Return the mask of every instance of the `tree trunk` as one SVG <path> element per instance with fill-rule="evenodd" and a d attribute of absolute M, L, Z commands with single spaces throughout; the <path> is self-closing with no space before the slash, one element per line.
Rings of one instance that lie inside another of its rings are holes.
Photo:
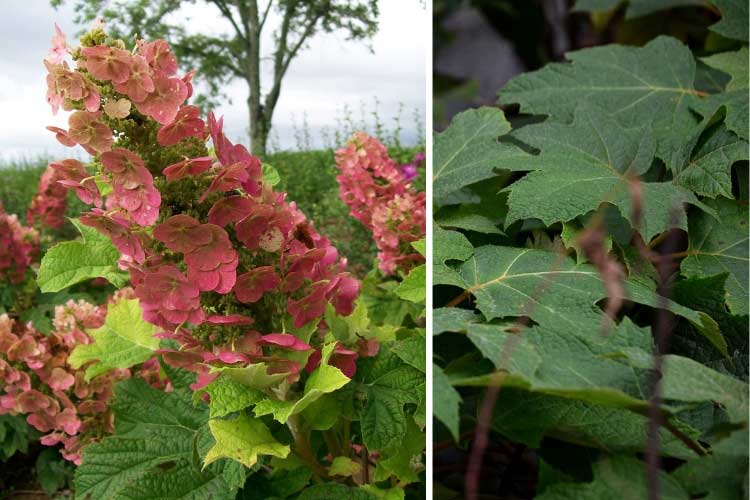
<path fill-rule="evenodd" d="M 255 97 L 252 93 L 248 98 L 248 103 L 250 127 L 250 136 L 251 152 L 262 159 L 266 156 L 266 146 L 270 127 L 268 125 L 263 108 L 260 104 L 260 96 Z"/>
<path fill-rule="evenodd" d="M 245 76 L 249 89 L 248 101 L 249 133 L 251 150 L 253 154 L 261 158 L 265 157 L 268 132 L 268 121 L 261 100 L 260 67 L 260 24 L 257 1 L 252 0 L 246 3 L 242 2 L 238 4 L 243 24 L 247 32 L 247 55 L 244 66 Z"/>

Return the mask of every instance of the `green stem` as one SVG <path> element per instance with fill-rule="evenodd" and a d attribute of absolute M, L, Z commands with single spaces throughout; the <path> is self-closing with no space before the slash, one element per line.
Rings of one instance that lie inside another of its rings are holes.
<path fill-rule="evenodd" d="M 329 479 L 327 471 L 317 460 L 309 444 L 309 435 L 306 435 L 300 431 L 296 416 L 291 416 L 288 421 L 287 424 L 293 436 L 295 445 L 295 452 L 299 458 L 308 464 L 315 474 L 325 479 Z"/>

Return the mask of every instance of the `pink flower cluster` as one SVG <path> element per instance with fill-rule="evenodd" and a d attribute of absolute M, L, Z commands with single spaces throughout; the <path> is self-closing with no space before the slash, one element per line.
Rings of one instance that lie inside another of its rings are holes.
<path fill-rule="evenodd" d="M 363 132 L 356 132 L 346 146 L 336 152 L 336 163 L 341 173 L 337 178 L 342 199 L 350 208 L 350 213 L 372 231 L 378 250 L 379 268 L 386 274 L 392 274 L 399 270 L 405 272 L 424 261 L 423 257 L 412 248 L 411 243 L 424 237 L 426 228 L 425 193 L 415 191 L 409 182 L 416 176 L 399 168 L 396 162 L 388 155 L 387 148 L 375 138 Z M 416 158 L 414 164 L 422 159 Z"/>
<path fill-rule="evenodd" d="M 229 364 L 265 361 L 274 369 L 297 376 L 301 367 L 286 351 L 297 351 L 300 345 L 273 342 L 274 336 L 297 337 L 274 330 L 265 334 L 246 328 L 253 323 L 254 303 L 263 311 L 272 306 L 276 322 L 288 315 L 290 320 L 278 326 L 298 328 L 319 323 L 329 303 L 342 315 L 350 314 L 361 285 L 345 270 L 346 262 L 328 240 L 317 233 L 296 205 L 263 181 L 261 162 L 242 145 L 231 143 L 223 132 L 223 120 L 210 113 L 204 122 L 199 109 L 184 102 L 190 96 L 192 72 L 182 79 L 173 76 L 178 64 L 164 40 L 139 42 L 134 54 L 122 49 L 122 42 L 81 48 L 75 72 L 87 81 L 83 87 L 98 91 L 100 100 L 113 103 L 128 98 L 136 108 L 116 118 L 86 105 L 84 92 L 73 94 L 59 84 L 50 88 L 53 100 L 80 110 L 71 113 L 68 130 L 54 129 L 63 145 L 80 145 L 98 159 L 97 179 L 113 187 L 104 204 L 106 210 L 95 208 L 81 217 L 81 222 L 108 236 L 121 253 L 120 266 L 128 271 L 146 320 L 166 330 L 160 336 L 178 340 L 180 350 L 162 352 L 166 361 L 200 373 L 198 387 L 209 381 L 208 364 Z M 62 175 L 65 185 L 76 189 L 82 201 L 102 206 L 100 193 L 83 167 L 66 160 L 68 167 Z M 166 165 L 160 163 L 152 141 L 120 129 L 119 119 L 131 117 L 147 131 L 156 130 L 156 139 L 168 158 L 183 157 L 180 161 Z M 217 161 L 212 160 L 204 143 L 210 137 Z M 65 67 L 52 66 L 54 70 L 72 80 Z M 112 86 L 99 86 L 98 82 L 111 82 Z M 179 207 L 191 207 L 188 214 Z"/>
<path fill-rule="evenodd" d="M 50 164 L 45 170 L 40 178 L 37 192 L 32 200 L 27 212 L 27 223 L 32 226 L 36 221 L 52 229 L 61 227 L 65 221 L 64 217 L 67 207 L 67 190 L 65 186 L 60 184 L 59 172 Z"/>
<path fill-rule="evenodd" d="M 32 263 L 39 250 L 39 234 L 35 229 L 23 226 L 18 220 L 17 216 L 6 214 L 0 202 L 0 280 L 7 280 L 14 284 L 19 284 L 24 280 L 26 271 Z"/>
<path fill-rule="evenodd" d="M 107 305 L 98 306 L 82 301 L 70 301 L 55 308 L 52 333 L 46 335 L 34 329 L 31 325 L 18 322 L 6 314 L 0 315 L 0 414 L 25 414 L 28 423 L 44 434 L 40 442 L 50 447 L 62 443 L 61 453 L 65 459 L 80 465 L 82 447 L 113 431 L 113 417 L 107 406 L 115 381 L 130 376 L 130 370 L 116 370 L 87 381 L 84 377 L 85 367 L 75 369 L 68 365 L 68 357 L 76 345 L 91 343 L 91 339 L 83 329 L 98 328 L 104 323 Z M 159 369 L 152 363 L 141 370 L 144 378 L 155 384 L 154 371 Z M 132 291 L 125 290 L 112 299 L 132 296 Z"/>

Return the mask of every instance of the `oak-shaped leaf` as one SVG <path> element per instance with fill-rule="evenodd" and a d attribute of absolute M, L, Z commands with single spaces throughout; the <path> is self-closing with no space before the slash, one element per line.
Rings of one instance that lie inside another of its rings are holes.
<path fill-rule="evenodd" d="M 647 498 L 649 489 L 647 482 L 646 463 L 633 457 L 622 455 L 602 459 L 593 465 L 593 481 L 586 483 L 559 483 L 551 486 L 542 494 L 536 497 L 540 500 L 599 500 L 605 498 Z M 690 496 L 675 479 L 659 470 L 659 491 L 661 500 L 689 500 Z"/>
<path fill-rule="evenodd" d="M 310 375 L 305 384 L 303 394 L 299 399 L 284 401 L 276 399 L 265 399 L 260 401 L 255 405 L 254 412 L 256 416 L 271 414 L 278 422 L 286 423 L 289 417 L 302 411 L 326 394 L 336 391 L 351 381 L 340 369 L 328 364 L 335 347 L 335 343 L 329 343 L 323 347 L 320 364 Z"/>
<path fill-rule="evenodd" d="M 499 163 L 502 159 L 507 166 L 515 157 L 522 157 L 527 154 L 515 145 L 499 142 L 497 138 L 510 132 L 511 127 L 500 109 L 486 107 L 457 114 L 445 131 L 435 136 L 433 179 L 433 194 L 438 204 L 441 199 L 465 186 L 494 176 Z"/>
<path fill-rule="evenodd" d="M 257 463 L 258 455 L 272 456 L 284 458 L 290 453 L 290 447 L 279 442 L 272 436 L 270 431 L 260 419 L 256 419 L 246 415 L 241 415 L 235 418 L 226 420 L 218 419 L 213 419 L 209 421 L 211 433 L 216 442 L 206 455 L 204 461 L 204 467 L 222 458 L 227 458 L 237 461 L 250 469 Z"/>
<path fill-rule="evenodd" d="M 732 166 L 735 162 L 750 159 L 749 142 L 728 130 L 724 122 L 710 123 L 706 130 L 699 130 L 693 137 L 689 138 L 681 148 L 674 153 L 675 160 L 673 171 L 675 183 L 700 195 L 713 198 L 720 195 L 732 199 Z"/>
<path fill-rule="evenodd" d="M 77 219 L 70 219 L 82 235 L 81 241 L 71 241 L 59 243 L 47 251 L 42 259 L 37 278 L 37 282 L 42 292 L 56 292 L 83 281 L 99 277 L 105 278 L 118 288 L 124 286 L 129 279 L 128 273 L 120 270 L 117 264 L 120 253 L 106 236 L 101 235 L 96 230 L 80 224 Z"/>
<path fill-rule="evenodd" d="M 424 373 L 406 363 L 398 356 L 383 345 L 376 357 L 363 359 L 357 372 L 358 386 L 365 393 L 366 401 L 360 415 L 360 423 L 364 445 L 371 451 L 385 451 L 399 445 L 407 430 L 407 416 L 404 406 L 408 404 L 418 405 L 424 398 Z"/>
<path fill-rule="evenodd" d="M 647 127 L 639 129 L 624 129 L 603 108 L 582 104 L 575 112 L 571 125 L 549 121 L 521 128 L 514 133 L 514 137 L 541 151 L 537 154 L 516 160 L 502 168 L 532 171 L 510 186 L 509 209 L 506 219 L 506 227 L 516 221 L 531 218 L 539 219 L 547 225 L 557 222 L 566 222 L 596 209 L 603 203 L 613 204 L 647 240 L 673 227 L 686 229 L 687 223 L 684 204 L 702 205 L 692 192 L 671 182 L 644 182 L 639 179 L 651 166 L 654 155 L 654 145 L 651 132 Z M 636 210 L 643 215 L 636 216 Z"/>
<path fill-rule="evenodd" d="M 596 304 L 607 297 L 603 279 L 594 267 L 587 265 L 576 265 L 572 259 L 554 252 L 488 245 L 474 249 L 474 255 L 462 264 L 458 272 L 466 285 L 466 289 L 476 298 L 476 306 L 484 315 L 487 320 L 511 316 L 527 316 L 540 325 L 596 334 L 607 321 L 602 311 Z M 633 302 L 654 307 L 668 307 L 671 312 L 690 321 L 721 352 L 726 354 L 726 344 L 719 331 L 716 322 L 704 313 L 691 310 L 657 295 L 654 291 L 639 283 L 626 280 L 623 284 L 626 298 Z"/>
<path fill-rule="evenodd" d="M 698 122 L 690 108 L 701 100 L 693 85 L 696 69 L 695 59 L 687 47 L 674 38 L 660 36 L 642 47 L 631 47 L 619 45 L 607 45 L 570 52 L 565 55 L 570 62 L 549 64 L 539 70 L 515 77 L 499 92 L 501 104 L 517 103 L 521 105 L 521 112 L 548 115 L 552 121 L 568 123 L 573 120 L 574 112 L 581 102 L 585 102 L 601 107 L 625 129 L 642 129 L 650 123 L 651 133 L 656 143 L 656 153 L 671 168 L 669 158 L 676 145 L 681 144 L 684 137 L 690 135 Z"/>
<path fill-rule="evenodd" d="M 746 206 L 736 200 L 719 199 L 706 201 L 718 213 L 718 220 L 704 213 L 698 212 L 690 216 L 689 227 L 689 246 L 686 257 L 681 264 L 681 272 L 688 277 L 709 276 L 727 272 L 729 276 L 726 282 L 726 301 L 732 313 L 738 315 L 748 314 L 748 212 Z"/>
<path fill-rule="evenodd" d="M 153 336 L 156 331 L 156 327 L 142 319 L 142 310 L 137 299 L 123 299 L 108 307 L 105 323 L 101 327 L 87 331 L 94 342 L 87 344 L 80 344 L 75 347 L 68 359 L 68 363 L 75 368 L 79 368 L 93 360 L 95 362 L 86 367 L 85 378 L 89 380 L 98 375 L 111 370 L 129 368 L 146 361 L 153 356 L 155 350 L 159 349 L 159 340 Z"/>
<path fill-rule="evenodd" d="M 224 473 L 233 462 L 216 463 L 202 470 L 194 457 L 202 455 L 210 444 L 210 435 L 207 430 L 208 413 L 205 406 L 194 407 L 188 385 L 196 378 L 188 373 L 165 367 L 174 386 L 173 392 L 164 392 L 150 387 L 145 381 L 133 378 L 118 383 L 115 388 L 115 396 L 111 404 L 115 419 L 116 433 L 86 447 L 82 465 L 77 468 L 75 476 L 76 499 L 103 498 L 118 500 L 149 500 L 155 498 L 169 498 L 231 500 L 236 497 L 236 485 L 227 484 Z"/>

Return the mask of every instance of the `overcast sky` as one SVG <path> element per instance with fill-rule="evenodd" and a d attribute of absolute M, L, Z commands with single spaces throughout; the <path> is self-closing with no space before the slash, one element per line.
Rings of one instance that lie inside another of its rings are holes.
<path fill-rule="evenodd" d="M 366 103 L 368 115 L 374 99 L 378 98 L 381 119 L 390 129 L 400 104 L 404 107 L 401 123 L 404 130 L 400 138 L 406 143 L 414 143 L 418 136 L 417 125 L 424 126 L 425 102 L 425 54 L 431 36 L 427 13 L 418 0 L 380 0 L 380 29 L 371 44 L 373 53 L 365 44 L 345 41 L 342 34 L 318 35 L 293 62 L 285 79 L 275 114 L 273 143 L 284 149 L 297 149 L 295 122 L 299 131 L 305 113 L 314 145 L 322 145 L 326 130 L 335 130 L 346 106 L 350 107 L 355 119 L 360 120 L 361 103 Z M 71 155 L 72 151 L 58 144 L 51 133 L 44 130 L 47 125 L 67 126 L 67 113 L 62 110 L 54 117 L 45 100 L 46 85 L 43 61 L 50 45 L 54 21 L 68 34 L 68 44 L 77 45 L 74 35 L 80 28 L 73 23 L 72 0 L 58 10 L 52 9 L 46 0 L 8 0 L 2 4 L 6 11 L 0 18 L 0 30 L 3 48 L 0 63 L 0 160 L 6 162 L 25 157 Z M 224 103 L 216 112 L 224 115 L 229 138 L 247 143 L 246 85 L 236 80 L 227 90 L 234 104 Z M 191 18 L 190 25 L 200 25 L 201 31 L 217 33 L 228 28 L 213 6 L 198 2 L 183 12 Z M 262 50 L 265 55 L 272 49 L 268 27 Z M 274 28 L 278 19 L 269 19 Z M 422 118 L 415 121 L 415 112 Z"/>

